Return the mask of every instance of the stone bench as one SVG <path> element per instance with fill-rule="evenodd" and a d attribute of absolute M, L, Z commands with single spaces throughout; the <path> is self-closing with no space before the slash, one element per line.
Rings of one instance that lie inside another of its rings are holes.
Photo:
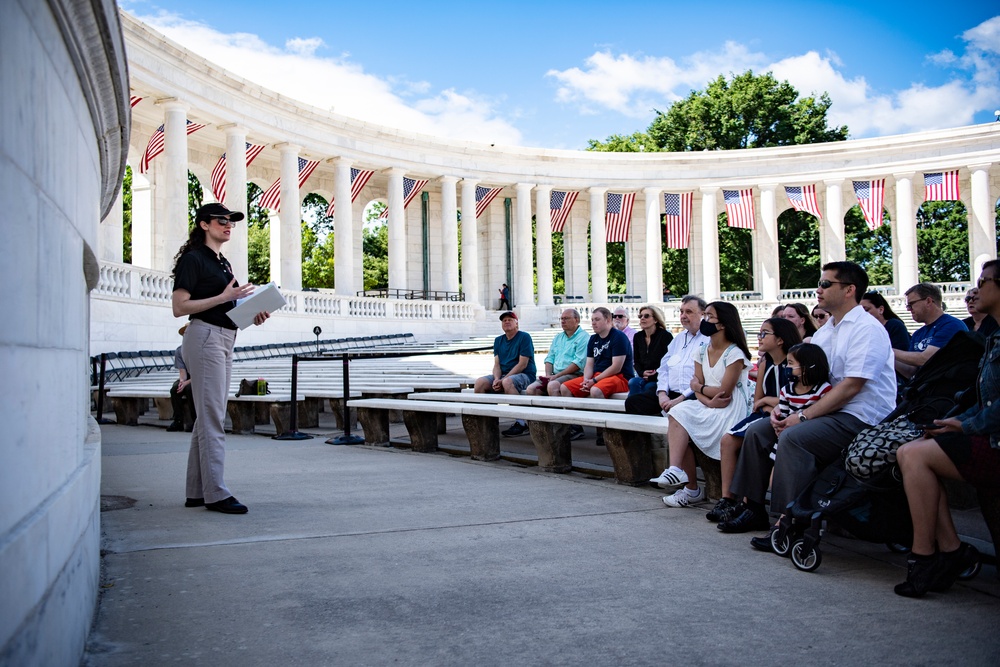
<path fill-rule="evenodd" d="M 232 433 L 243 435 L 255 433 L 255 426 L 274 422 L 277 433 L 282 433 L 288 430 L 290 414 L 291 395 L 274 393 L 266 395 L 228 396 L 227 410 L 232 424 Z M 300 393 L 298 399 L 298 426 L 306 428 L 315 428 L 318 424 L 318 399 L 308 399 Z"/>
<path fill-rule="evenodd" d="M 118 424 L 131 426 L 138 425 L 138 417 L 144 413 L 150 399 L 154 400 L 158 413 L 158 418 L 162 420 L 172 419 L 173 413 L 170 397 L 169 388 L 165 389 L 149 387 L 145 388 L 130 388 L 113 389 L 107 390 L 106 396 L 110 399 Z"/>
<path fill-rule="evenodd" d="M 661 417 L 609 413 L 603 411 L 457 401 L 363 399 L 349 401 L 349 406 L 358 408 L 367 444 L 389 445 L 387 411 L 401 410 L 415 451 L 430 452 L 437 450 L 437 432 L 429 426 L 431 419 L 442 413 L 461 415 L 473 459 L 486 461 L 499 459 L 499 419 L 526 419 L 534 439 L 543 444 L 539 449 L 539 467 L 554 472 L 565 472 L 571 464 L 568 430 L 550 429 L 548 425 L 578 425 L 604 429 L 604 440 L 613 465 L 616 482 L 640 487 L 660 471 L 653 468 L 651 434 L 666 434 L 668 421 Z M 716 499 L 720 494 L 721 478 L 718 462 L 702 456 L 703 473 L 706 477 L 706 492 Z"/>

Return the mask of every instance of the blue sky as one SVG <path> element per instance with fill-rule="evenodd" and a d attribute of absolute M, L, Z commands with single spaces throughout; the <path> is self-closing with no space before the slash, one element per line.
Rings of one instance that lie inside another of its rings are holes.
<path fill-rule="evenodd" d="M 832 99 L 831 122 L 848 125 L 854 139 L 995 121 L 994 110 L 1000 108 L 1000 5 L 995 2 L 850 2 L 692 3 L 623 1 L 615 2 L 504 2 L 499 4 L 305 1 L 209 0 L 121 0 L 121 7 L 191 50 L 263 86 L 341 114 L 434 135 L 496 143 L 574 149 L 584 148 L 588 139 L 645 129 L 656 113 L 721 74 L 770 70 L 805 94 L 827 91 Z"/>

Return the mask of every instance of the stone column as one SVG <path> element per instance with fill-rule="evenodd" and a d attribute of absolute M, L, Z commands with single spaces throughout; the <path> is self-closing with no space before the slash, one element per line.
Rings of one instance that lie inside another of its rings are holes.
<path fill-rule="evenodd" d="M 702 297 L 707 301 L 717 300 L 721 293 L 718 235 L 717 195 L 719 191 L 718 187 L 711 186 L 699 188 L 702 195 L 701 228 L 701 237 L 702 248 L 701 257 L 690 258 L 689 261 L 700 262 L 700 291 Z"/>
<path fill-rule="evenodd" d="M 919 282 L 919 275 L 917 259 L 916 219 L 912 184 L 915 172 L 893 174 L 895 181 L 896 209 L 892 227 L 894 280 L 897 294 L 903 294 L 905 290 Z"/>
<path fill-rule="evenodd" d="M 755 283 L 765 301 L 778 301 L 780 289 L 780 268 L 777 219 L 775 193 L 777 184 L 763 184 L 759 186 L 761 219 L 758 228 L 755 232 L 756 244 L 754 261 L 756 266 L 755 277 Z"/>
<path fill-rule="evenodd" d="M 989 190 L 990 163 L 970 165 L 970 203 L 968 220 L 969 228 L 970 254 L 970 276 L 973 281 L 977 280 L 983 264 L 987 261 L 996 257 L 996 236 L 994 214 L 994 200 Z"/>
<path fill-rule="evenodd" d="M 280 221 L 278 232 L 280 251 L 280 257 L 278 263 L 278 284 L 285 289 L 300 290 L 302 286 L 301 273 L 301 216 L 298 161 L 300 146 L 286 143 L 276 145 L 280 152 Z M 273 226 L 271 230 L 273 247 L 275 230 Z M 275 261 L 272 257 L 272 276 L 274 272 Z"/>
<path fill-rule="evenodd" d="M 335 210 L 334 230 L 335 274 L 335 291 L 337 295 L 352 296 L 356 293 L 354 274 L 353 209 L 351 198 L 351 179 L 350 175 L 351 161 L 346 158 L 337 158 L 333 160 L 335 165 L 334 182 L 334 193 L 335 201 L 340 203 Z"/>
<path fill-rule="evenodd" d="M 539 185 L 536 189 L 535 201 L 536 239 L 536 259 L 537 297 L 539 306 L 548 306 L 554 304 L 553 293 L 553 271 L 552 248 L 551 215 L 551 197 L 552 187 L 548 185 Z"/>
<path fill-rule="evenodd" d="M 518 306 L 531 306 L 535 305 L 534 268 L 534 260 L 532 246 L 531 217 L 531 191 L 534 185 L 525 183 L 517 183 L 515 187 L 516 197 L 516 206 L 514 214 L 513 244 L 514 252 L 513 298 Z"/>
<path fill-rule="evenodd" d="M 164 195 L 153 232 L 153 269 L 170 272 L 173 268 L 173 258 L 181 246 L 188 239 L 188 197 L 187 178 L 188 172 L 187 105 L 177 101 L 163 102 L 165 116 L 164 123 L 164 153 L 156 160 L 160 162 L 156 169 L 156 188 L 163 188 Z"/>
<path fill-rule="evenodd" d="M 382 172 L 388 176 L 388 288 L 392 290 L 403 290 L 407 289 L 406 270 L 407 238 L 405 220 L 404 197 L 404 188 L 403 179 L 406 171 L 401 168 L 391 168 Z"/>
<path fill-rule="evenodd" d="M 120 188 L 111 210 L 101 223 L 99 228 L 98 247 L 99 260 L 119 263 L 123 262 L 123 194 Z"/>
<path fill-rule="evenodd" d="M 234 124 L 225 126 L 226 138 L 226 188 L 224 194 L 224 203 L 230 210 L 242 212 L 246 215 L 248 211 L 247 201 L 246 128 Z M 229 241 L 224 249 L 224 253 L 230 261 L 236 277 L 242 284 L 248 280 L 248 251 L 249 221 L 245 218 L 234 230 Z"/>
<path fill-rule="evenodd" d="M 846 257 L 845 233 L 844 229 L 843 186 L 845 182 L 843 179 L 824 180 L 826 187 L 826 221 L 821 221 L 820 248 L 821 265 L 834 261 L 843 261 Z"/>
<path fill-rule="evenodd" d="M 461 218 L 462 240 L 461 254 L 462 260 L 462 287 L 466 301 L 476 304 L 481 303 L 481 293 L 478 250 L 478 228 L 475 214 L 476 208 L 475 195 L 476 187 L 479 181 L 467 178 L 462 180 L 461 209 L 462 214 Z M 456 215 L 453 201 L 452 206 L 452 218 Z M 454 198 L 455 185 L 453 181 L 451 186 Z M 491 299 L 486 301 L 491 304 Z"/>
<path fill-rule="evenodd" d="M 660 216 L 662 211 L 661 197 L 662 189 L 653 187 L 648 187 L 643 190 L 645 198 L 646 239 L 645 250 L 645 273 L 646 291 L 645 302 L 657 302 L 661 300 L 663 292 L 662 265 L 663 240 L 661 234 Z"/>
<path fill-rule="evenodd" d="M 459 268 L 458 264 L 459 252 L 456 190 L 457 178 L 452 176 L 442 176 L 440 180 L 442 201 L 441 208 L 442 251 L 441 288 L 449 292 L 459 292 Z"/>
<path fill-rule="evenodd" d="M 603 303 L 607 301 L 607 290 L 606 229 L 606 188 L 593 187 L 588 190 L 590 197 L 590 234 L 591 274 L 591 298 L 594 303 Z"/>
<path fill-rule="evenodd" d="M 138 267 L 153 268 L 153 194 L 150 181 L 134 167 L 132 181 L 132 265 Z"/>

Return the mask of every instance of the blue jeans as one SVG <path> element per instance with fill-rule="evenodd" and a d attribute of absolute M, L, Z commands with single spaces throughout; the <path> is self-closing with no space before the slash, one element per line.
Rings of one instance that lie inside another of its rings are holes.
<path fill-rule="evenodd" d="M 629 397 L 640 393 L 656 394 L 657 380 L 650 380 L 637 376 L 632 378 L 628 381 L 629 391 Z"/>

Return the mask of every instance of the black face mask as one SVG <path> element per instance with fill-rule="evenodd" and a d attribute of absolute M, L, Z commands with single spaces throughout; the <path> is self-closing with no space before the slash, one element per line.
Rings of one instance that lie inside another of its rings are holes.
<path fill-rule="evenodd" d="M 699 327 L 699 330 L 702 335 L 709 337 L 718 332 L 719 331 L 718 324 L 710 322 L 706 320 L 702 320 Z"/>

